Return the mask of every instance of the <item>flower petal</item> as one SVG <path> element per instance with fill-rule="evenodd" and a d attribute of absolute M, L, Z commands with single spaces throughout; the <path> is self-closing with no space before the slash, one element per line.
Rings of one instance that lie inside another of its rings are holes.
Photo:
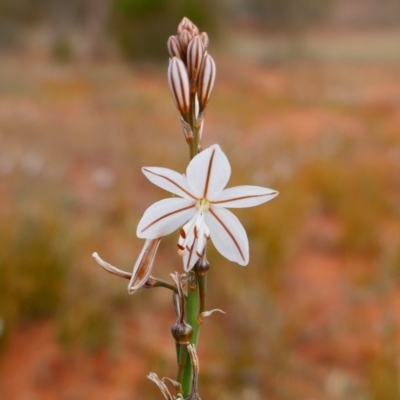
<path fill-rule="evenodd" d="M 183 256 L 182 255 L 184 270 L 188 273 L 194 266 L 200 257 L 197 255 L 195 249 L 197 240 L 195 239 L 191 248 L 191 252 L 186 250 Z"/>
<path fill-rule="evenodd" d="M 185 176 L 177 172 L 170 169 L 158 167 L 143 167 L 142 171 L 147 178 L 154 184 L 169 192 L 185 198 L 196 199 L 194 195 L 191 193 L 192 191 Z"/>
<path fill-rule="evenodd" d="M 223 189 L 229 180 L 231 172 L 231 168 L 228 159 L 218 145 L 214 145 L 195 156 L 188 165 L 186 173 L 189 184 L 197 198 L 205 198 L 217 196 Z"/>
<path fill-rule="evenodd" d="M 221 208 L 212 206 L 205 215 L 205 221 L 210 230 L 210 236 L 213 243 L 217 250 L 225 257 L 229 260 L 239 263 L 241 265 L 247 265 L 249 260 L 249 247 L 247 235 L 242 225 L 236 216 L 228 210 Z"/>
<path fill-rule="evenodd" d="M 223 190 L 220 194 L 213 198 L 208 200 L 213 206 L 233 208 L 242 208 L 255 206 L 261 204 L 270 200 L 277 196 L 279 192 L 271 189 L 257 186 L 238 186 Z"/>
<path fill-rule="evenodd" d="M 194 201 L 181 198 L 169 198 L 157 202 L 148 208 L 145 212 L 137 227 L 137 235 L 139 238 L 154 239 L 167 235 L 180 227 L 195 214 L 196 210 Z"/>

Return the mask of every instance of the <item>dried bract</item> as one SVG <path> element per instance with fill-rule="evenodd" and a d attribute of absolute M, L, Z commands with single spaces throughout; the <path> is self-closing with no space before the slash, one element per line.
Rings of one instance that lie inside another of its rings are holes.
<path fill-rule="evenodd" d="M 167 387 L 164 382 L 160 379 L 158 378 L 157 374 L 153 373 L 149 373 L 147 377 L 149 379 L 155 383 L 158 387 L 166 400 L 175 400 L 171 393 L 169 391 Z"/>
<path fill-rule="evenodd" d="M 191 345 L 187 346 L 187 348 L 191 361 L 193 373 L 192 380 L 192 386 L 190 395 L 184 400 L 201 400 L 198 393 L 198 384 L 199 364 L 198 357 L 196 351 L 195 346 L 191 344 Z"/>
<path fill-rule="evenodd" d="M 181 125 L 186 142 L 189 142 L 193 137 L 193 132 L 191 126 L 181 117 L 180 119 Z"/>

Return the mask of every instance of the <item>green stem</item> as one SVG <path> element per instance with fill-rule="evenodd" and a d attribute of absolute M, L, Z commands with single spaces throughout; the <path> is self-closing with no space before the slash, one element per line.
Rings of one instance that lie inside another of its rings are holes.
<path fill-rule="evenodd" d="M 196 273 L 192 270 L 189 275 L 188 292 L 187 305 L 186 309 L 187 313 L 187 323 L 191 326 L 193 330 L 193 334 L 190 342 L 196 346 L 198 342 L 200 330 L 201 325 L 199 324 L 197 319 L 199 311 L 199 289 L 197 277 Z M 187 355 L 186 359 L 186 363 L 181 383 L 182 383 L 183 396 L 186 397 L 190 394 L 192 382 L 192 378 L 193 374 L 192 367 L 189 355 Z"/>
<path fill-rule="evenodd" d="M 197 347 L 201 325 L 198 321 L 199 309 L 199 292 L 198 277 L 196 272 L 192 270 L 189 274 L 188 287 L 188 293 L 186 305 L 186 309 L 187 323 L 192 327 L 193 331 L 192 337 L 190 341 L 193 344 Z M 195 90 L 191 92 L 190 107 L 188 122 L 192 130 L 193 135 L 189 143 L 190 155 L 190 159 L 192 159 L 199 153 L 199 130 L 197 124 L 197 117 L 195 108 L 196 96 L 196 92 Z M 187 354 L 182 377 L 180 381 L 182 385 L 182 391 L 185 398 L 190 394 L 192 385 L 193 372 L 189 354 Z"/>
<path fill-rule="evenodd" d="M 179 346 L 178 359 L 178 367 L 177 380 L 178 382 L 182 382 L 184 372 L 188 357 L 188 353 L 187 346 L 182 344 L 181 345 L 177 345 Z"/>
<path fill-rule="evenodd" d="M 196 94 L 195 92 L 191 94 L 191 101 L 190 103 L 191 105 L 189 113 L 189 120 L 188 122 L 192 130 L 193 136 L 189 143 L 190 149 L 190 159 L 191 159 L 196 155 L 198 154 L 199 136 L 199 131 L 197 125 L 197 118 L 195 108 Z"/>
<path fill-rule="evenodd" d="M 199 291 L 199 302 L 200 300 L 199 311 L 198 321 L 201 325 L 202 321 L 202 320 L 200 316 L 202 313 L 206 311 L 206 305 L 205 307 L 206 297 L 206 289 L 207 277 L 207 273 L 200 274 L 196 272 L 198 281 Z"/>
<path fill-rule="evenodd" d="M 175 292 L 177 292 L 177 288 L 169 283 L 161 279 L 160 279 L 152 277 L 151 278 L 153 281 L 154 282 L 150 281 L 150 287 L 162 287 L 167 288 Z"/>

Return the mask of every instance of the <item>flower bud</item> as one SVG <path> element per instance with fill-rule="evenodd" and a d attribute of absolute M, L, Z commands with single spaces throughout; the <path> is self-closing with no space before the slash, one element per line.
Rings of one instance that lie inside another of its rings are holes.
<path fill-rule="evenodd" d="M 187 48 L 186 61 L 187 66 L 189 75 L 189 78 L 194 80 L 198 77 L 200 67 L 202 63 L 204 53 L 204 49 L 202 41 L 200 36 L 194 36 L 189 43 Z"/>
<path fill-rule="evenodd" d="M 210 265 L 208 261 L 205 257 L 201 257 L 203 258 L 199 258 L 194 267 L 198 274 L 202 276 L 206 274 L 208 271 L 210 267 Z"/>
<path fill-rule="evenodd" d="M 178 40 L 176 36 L 170 36 L 170 37 L 167 42 L 167 47 L 171 58 L 174 57 L 176 57 L 182 60 L 183 60 L 183 53 L 180 45 Z"/>
<path fill-rule="evenodd" d="M 199 35 L 201 40 L 202 41 L 204 50 L 206 51 L 208 48 L 209 42 L 209 38 L 207 33 L 205 32 L 203 32 Z"/>
<path fill-rule="evenodd" d="M 197 94 L 200 106 L 200 110 L 204 110 L 208 103 L 210 98 L 211 94 L 215 81 L 216 73 L 216 69 L 215 62 L 209 54 L 206 54 L 203 59 L 200 69 L 197 84 Z"/>
<path fill-rule="evenodd" d="M 199 34 L 199 31 L 196 25 L 186 17 L 184 17 L 178 26 L 177 30 L 178 34 L 185 30 L 189 31 L 192 35 L 196 35 Z"/>
<path fill-rule="evenodd" d="M 193 330 L 192 327 L 185 322 L 181 323 L 177 322 L 171 329 L 171 332 L 175 340 L 175 342 L 181 345 L 188 345 L 193 334 Z"/>
<path fill-rule="evenodd" d="M 183 30 L 178 36 L 178 40 L 183 53 L 184 54 L 186 54 L 187 48 L 189 43 L 193 36 L 189 31 L 185 30 Z"/>
<path fill-rule="evenodd" d="M 187 71 L 185 65 L 181 60 L 174 56 L 170 61 L 168 72 L 168 80 L 171 91 L 176 105 L 178 109 L 182 114 L 188 114 L 190 107 L 189 80 Z"/>

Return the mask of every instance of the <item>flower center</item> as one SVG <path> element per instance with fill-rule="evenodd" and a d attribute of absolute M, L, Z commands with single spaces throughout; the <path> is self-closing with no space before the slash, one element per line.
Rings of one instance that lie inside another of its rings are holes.
<path fill-rule="evenodd" d="M 200 213 L 209 211 L 210 205 L 210 204 L 208 200 L 204 198 L 200 198 L 202 199 L 197 200 L 196 204 L 196 208 Z"/>
<path fill-rule="evenodd" d="M 210 208 L 210 203 L 205 197 L 197 200 L 195 206 L 197 210 L 195 214 L 180 230 L 180 236 L 178 242 L 178 253 L 182 256 L 188 253 L 196 253 L 197 257 L 198 258 L 203 256 L 206 242 L 210 237 L 210 231 L 204 220 L 205 214 Z"/>

